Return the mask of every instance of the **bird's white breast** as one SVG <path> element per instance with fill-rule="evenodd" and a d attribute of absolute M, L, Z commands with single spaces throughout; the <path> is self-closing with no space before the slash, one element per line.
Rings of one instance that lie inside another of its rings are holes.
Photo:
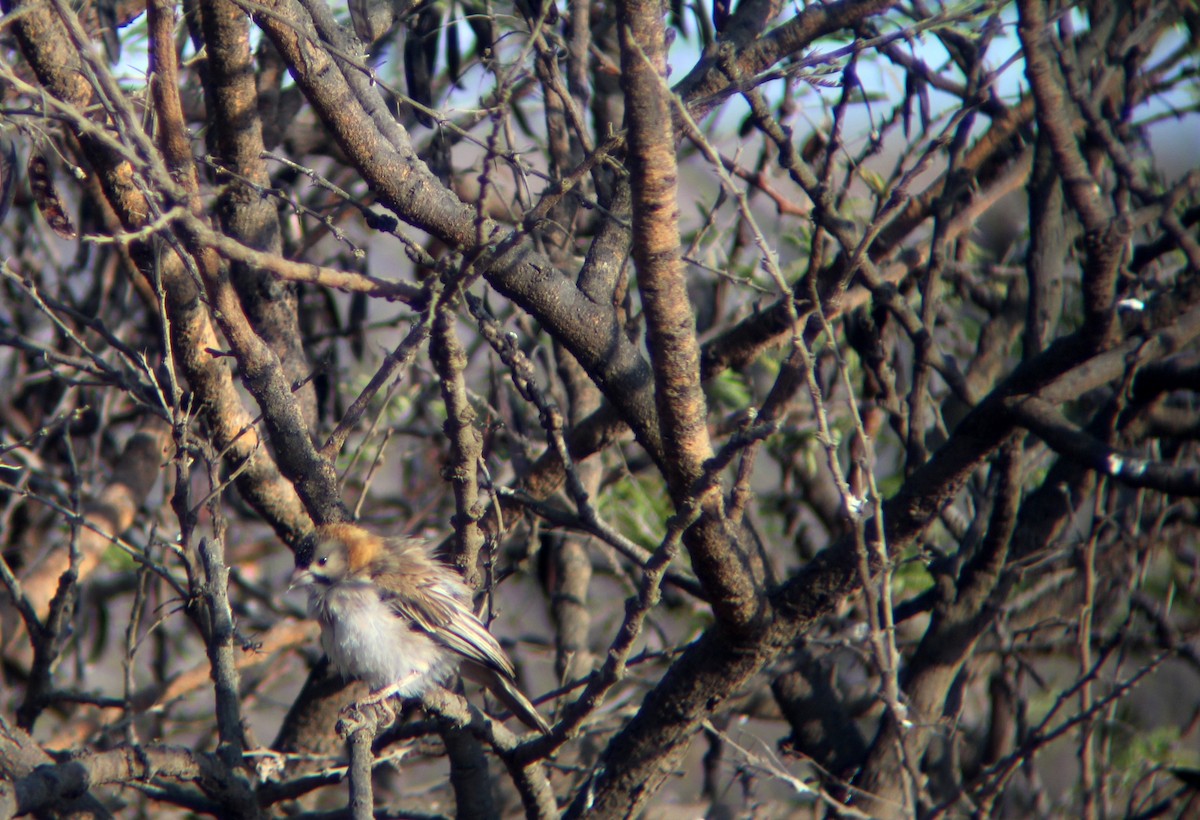
<path fill-rule="evenodd" d="M 322 645 L 330 659 L 344 676 L 364 680 L 373 691 L 407 678 L 412 679 L 397 692 L 403 697 L 417 697 L 431 685 L 441 681 L 455 669 L 456 655 L 437 643 L 425 632 L 415 629 L 384 603 L 372 585 L 364 582 L 342 581 L 313 596 L 309 602 L 310 613 L 322 626 Z"/>

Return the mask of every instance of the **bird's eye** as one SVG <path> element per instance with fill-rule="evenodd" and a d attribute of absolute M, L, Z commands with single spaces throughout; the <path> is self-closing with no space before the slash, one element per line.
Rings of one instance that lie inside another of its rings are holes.
<path fill-rule="evenodd" d="M 328 561 L 328 557 L 322 557 L 317 561 L 317 565 L 322 567 L 326 565 Z"/>

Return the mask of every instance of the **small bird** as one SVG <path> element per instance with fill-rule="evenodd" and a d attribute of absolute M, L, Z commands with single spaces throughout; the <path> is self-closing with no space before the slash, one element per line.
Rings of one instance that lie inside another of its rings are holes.
<path fill-rule="evenodd" d="M 417 697 L 458 670 L 466 677 L 488 688 L 525 724 L 547 734 L 551 728 L 515 685 L 515 670 L 506 653 L 471 609 L 471 592 L 453 568 L 433 557 L 427 542 L 411 538 L 382 538 L 352 523 L 322 524 L 298 550 L 290 588 L 307 588 L 309 615 L 320 623 L 322 644 L 326 654 L 343 675 L 365 681 L 373 693 L 358 706 L 384 702 L 393 695 Z"/>

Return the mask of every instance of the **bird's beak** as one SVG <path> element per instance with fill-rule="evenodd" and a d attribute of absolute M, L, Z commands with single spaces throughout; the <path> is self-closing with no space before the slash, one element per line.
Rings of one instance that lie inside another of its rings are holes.
<path fill-rule="evenodd" d="M 310 569 L 306 568 L 296 567 L 290 577 L 288 593 L 295 589 L 312 585 L 315 579 Z"/>

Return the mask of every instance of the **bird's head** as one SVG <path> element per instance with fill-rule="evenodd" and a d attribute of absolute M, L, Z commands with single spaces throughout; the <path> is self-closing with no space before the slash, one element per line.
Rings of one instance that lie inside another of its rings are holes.
<path fill-rule="evenodd" d="M 360 569 L 372 560 L 378 552 L 380 538 L 355 525 L 342 523 L 320 526 L 300 544 L 295 553 L 296 565 L 291 577 L 290 589 L 317 585 L 327 587 L 345 579 L 347 575 Z"/>

